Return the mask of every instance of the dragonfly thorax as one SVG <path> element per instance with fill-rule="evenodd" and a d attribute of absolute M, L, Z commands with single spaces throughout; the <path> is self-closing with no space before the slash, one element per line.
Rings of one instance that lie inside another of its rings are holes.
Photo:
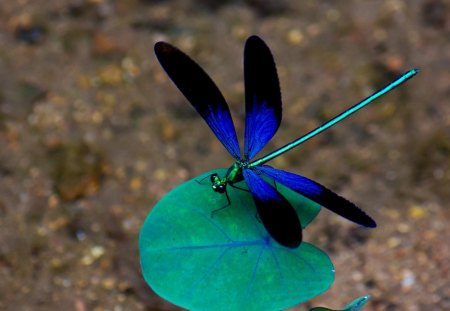
<path fill-rule="evenodd" d="M 210 179 L 212 184 L 212 188 L 215 192 L 222 193 L 226 192 L 226 187 L 228 183 L 232 184 L 243 180 L 242 170 L 248 163 L 245 161 L 237 161 L 229 168 L 227 172 L 225 177 L 221 178 L 215 173 L 210 176 Z"/>

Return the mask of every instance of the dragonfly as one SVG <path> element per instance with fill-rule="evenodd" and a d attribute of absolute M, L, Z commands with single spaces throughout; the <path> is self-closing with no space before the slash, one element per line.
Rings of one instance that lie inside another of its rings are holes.
<path fill-rule="evenodd" d="M 246 40 L 244 51 L 245 112 L 244 150 L 242 156 L 233 122 L 227 102 L 219 89 L 211 78 L 198 64 L 182 51 L 167 42 L 157 42 L 154 48 L 156 57 L 169 77 L 204 120 L 235 161 L 222 178 L 216 172 L 210 175 L 212 191 L 226 195 L 229 205 L 230 201 L 227 191 L 227 185 L 249 191 L 253 198 L 259 218 L 269 235 L 282 246 L 289 248 L 296 248 L 302 243 L 302 228 L 301 221 L 292 205 L 277 189 L 276 184 L 281 184 L 341 216 L 355 223 L 368 228 L 375 228 L 377 223 L 358 206 L 317 182 L 300 175 L 274 168 L 264 164 L 296 147 L 336 124 L 408 80 L 418 73 L 418 69 L 413 69 L 405 73 L 368 97 L 339 114 L 315 129 L 258 159 L 253 160 L 256 155 L 270 140 L 278 130 L 282 117 L 282 104 L 280 87 L 275 62 L 270 49 L 260 37 L 253 35 Z M 234 184 L 242 181 L 246 183 L 248 190 Z"/>

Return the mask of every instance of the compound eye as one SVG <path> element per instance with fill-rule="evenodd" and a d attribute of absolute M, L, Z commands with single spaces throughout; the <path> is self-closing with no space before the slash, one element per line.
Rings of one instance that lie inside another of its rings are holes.
<path fill-rule="evenodd" d="M 223 185 L 219 185 L 216 190 L 216 191 L 220 193 L 224 193 L 225 191 L 225 186 Z"/>
<path fill-rule="evenodd" d="M 210 178 L 211 182 L 215 182 L 218 176 L 215 172 L 214 174 L 211 174 Z"/>

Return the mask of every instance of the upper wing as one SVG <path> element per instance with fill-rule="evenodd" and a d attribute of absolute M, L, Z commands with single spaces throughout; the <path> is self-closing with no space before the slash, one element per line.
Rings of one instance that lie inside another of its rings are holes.
<path fill-rule="evenodd" d="M 268 166 L 258 166 L 257 170 L 278 182 L 310 199 L 328 209 L 345 218 L 363 226 L 372 228 L 376 227 L 375 221 L 363 211 L 351 202 L 340 196 L 316 182 L 305 177 L 288 172 L 272 168 Z"/>
<path fill-rule="evenodd" d="M 155 53 L 161 65 L 172 80 L 206 122 L 217 137 L 232 156 L 236 159 L 240 159 L 240 150 L 234 126 L 227 103 L 217 86 L 201 67 L 188 56 L 175 47 L 165 42 L 159 42 L 154 45 Z"/>
<path fill-rule="evenodd" d="M 245 90 L 246 112 L 245 140 L 244 155 L 246 160 L 252 159 L 268 142 L 276 132 L 280 124 L 282 116 L 282 106 L 280 88 L 275 63 L 270 50 L 263 40 L 256 36 L 250 36 L 246 43 L 244 53 L 244 68 Z"/>
<path fill-rule="evenodd" d="M 244 178 L 251 193 L 254 199 L 258 214 L 262 222 L 272 238 L 285 247 L 295 248 L 299 246 L 302 240 L 302 229 L 300 221 L 295 210 L 286 199 L 258 175 L 250 169 L 244 169 L 243 172 Z"/>

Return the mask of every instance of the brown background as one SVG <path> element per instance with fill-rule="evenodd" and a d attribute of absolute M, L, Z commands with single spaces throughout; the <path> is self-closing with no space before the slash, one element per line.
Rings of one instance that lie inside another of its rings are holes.
<path fill-rule="evenodd" d="M 258 34 L 266 40 L 277 61 L 284 102 L 284 116 L 281 128 L 266 150 L 271 150 L 310 130 L 410 68 L 421 67 L 422 73 L 372 106 L 293 152 L 274 160 L 271 164 L 315 179 L 360 205 L 378 221 L 378 229 L 366 231 L 326 211 L 307 229 L 305 239 L 328 252 L 337 268 L 336 280 L 331 290 L 295 310 L 318 304 L 338 308 L 360 295 L 371 294 L 373 299 L 364 310 L 450 310 L 449 277 L 450 122 L 450 42 L 449 1 L 439 0 L 334 1 L 256 0 L 200 1 L 26 0 L 2 0 L 0 10 L 0 310 L 176 310 L 174 306 L 153 295 L 140 276 L 137 239 L 141 223 L 157 200 L 178 184 L 212 168 L 230 166 L 232 159 L 166 76 L 153 56 L 153 44 L 160 39 L 172 42 L 194 58 L 213 76 L 229 103 L 240 135 L 243 129 L 242 48 L 247 35 Z"/>

